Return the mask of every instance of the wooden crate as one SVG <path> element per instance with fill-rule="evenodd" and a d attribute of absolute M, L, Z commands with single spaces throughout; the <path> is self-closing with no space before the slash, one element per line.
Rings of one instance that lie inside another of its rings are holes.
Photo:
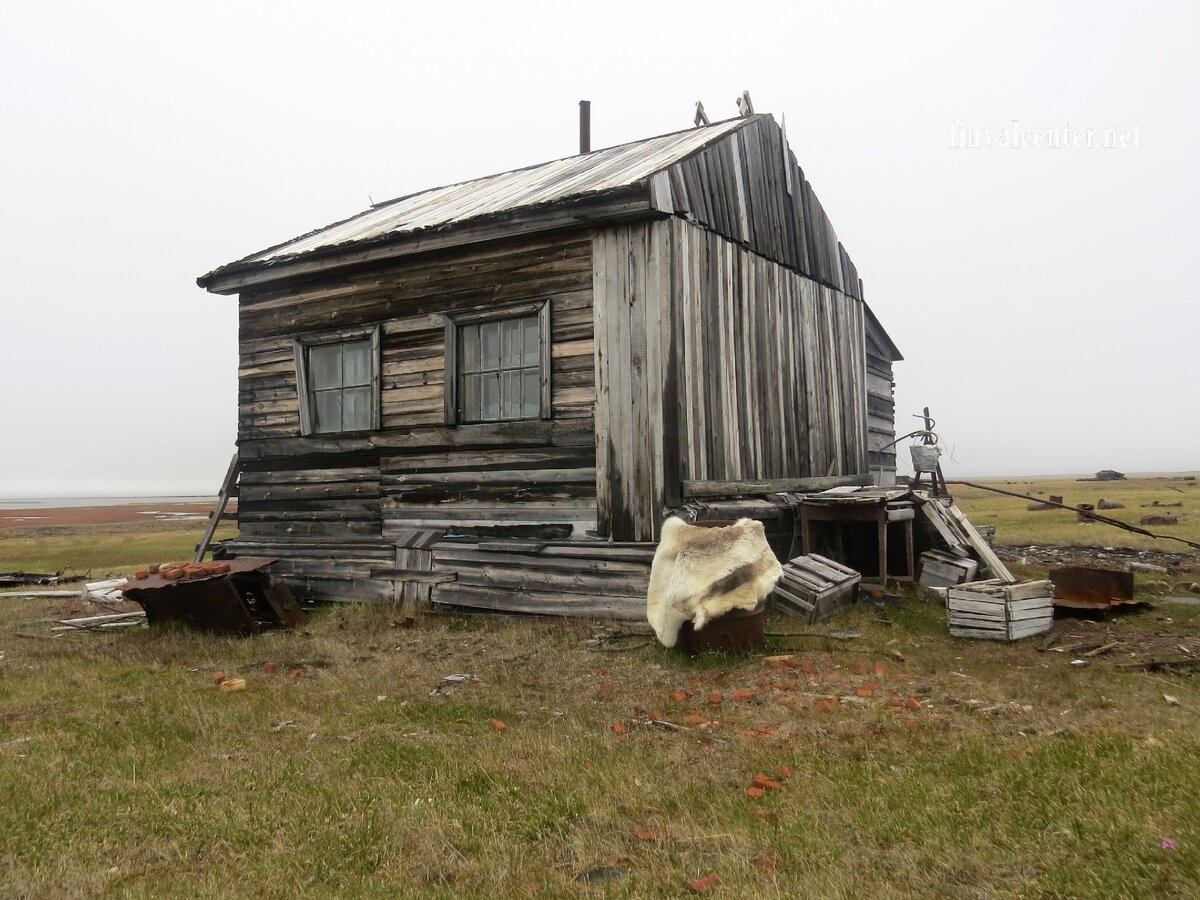
<path fill-rule="evenodd" d="M 809 554 L 796 557 L 783 566 L 783 573 L 771 596 L 774 607 L 788 614 L 804 617 L 810 622 L 821 621 L 848 607 L 856 598 L 857 590 L 862 578 L 860 573 L 840 563 L 817 554 Z"/>
<path fill-rule="evenodd" d="M 948 588 L 947 609 L 949 629 L 953 636 L 1011 641 L 1046 632 L 1051 628 L 1053 620 L 1053 584 L 1048 581 L 1040 581 L 1009 584 L 994 580 L 974 582 Z"/>
<path fill-rule="evenodd" d="M 979 566 L 976 560 L 969 558 L 963 558 L 937 550 L 930 550 L 920 555 L 921 571 L 919 584 L 924 587 L 949 587 L 971 582 L 976 576 Z"/>

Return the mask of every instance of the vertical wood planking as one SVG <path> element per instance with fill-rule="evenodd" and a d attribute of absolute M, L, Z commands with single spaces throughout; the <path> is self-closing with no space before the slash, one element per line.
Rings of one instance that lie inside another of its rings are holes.
<path fill-rule="evenodd" d="M 594 420 L 594 435 L 596 455 L 597 531 L 602 534 L 611 535 L 613 500 L 612 492 L 609 411 L 611 403 L 611 390 L 609 366 L 610 353 L 608 328 L 609 310 L 612 301 L 608 287 L 611 232 L 603 229 L 593 237 L 593 301 L 594 367 L 596 391 L 596 404 Z"/>

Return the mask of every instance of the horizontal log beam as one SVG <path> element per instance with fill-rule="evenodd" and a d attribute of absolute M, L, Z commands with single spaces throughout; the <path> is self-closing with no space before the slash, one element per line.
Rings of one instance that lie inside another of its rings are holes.
<path fill-rule="evenodd" d="M 747 481 L 683 481 L 682 486 L 683 498 L 690 499 L 711 497 L 715 498 L 780 493 L 800 493 L 815 492 L 843 486 L 863 486 L 871 484 L 870 476 L 866 474 L 841 476 Z"/>

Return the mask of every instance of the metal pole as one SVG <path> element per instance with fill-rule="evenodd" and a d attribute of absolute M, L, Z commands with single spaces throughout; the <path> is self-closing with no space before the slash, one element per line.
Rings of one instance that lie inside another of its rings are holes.
<path fill-rule="evenodd" d="M 579 103 L 579 150 L 580 154 L 585 154 L 591 152 L 590 117 L 590 101 L 582 99 Z"/>

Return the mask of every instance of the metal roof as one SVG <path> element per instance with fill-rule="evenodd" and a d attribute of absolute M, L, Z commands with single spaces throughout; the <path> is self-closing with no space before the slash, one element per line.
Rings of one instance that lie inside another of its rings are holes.
<path fill-rule="evenodd" d="M 763 115 L 743 117 L 647 139 L 443 187 L 434 188 L 379 204 L 354 216 L 243 259 L 239 265 L 270 262 L 316 250 L 466 221 L 478 217 L 556 201 L 579 198 L 619 188 L 633 186 Z"/>

